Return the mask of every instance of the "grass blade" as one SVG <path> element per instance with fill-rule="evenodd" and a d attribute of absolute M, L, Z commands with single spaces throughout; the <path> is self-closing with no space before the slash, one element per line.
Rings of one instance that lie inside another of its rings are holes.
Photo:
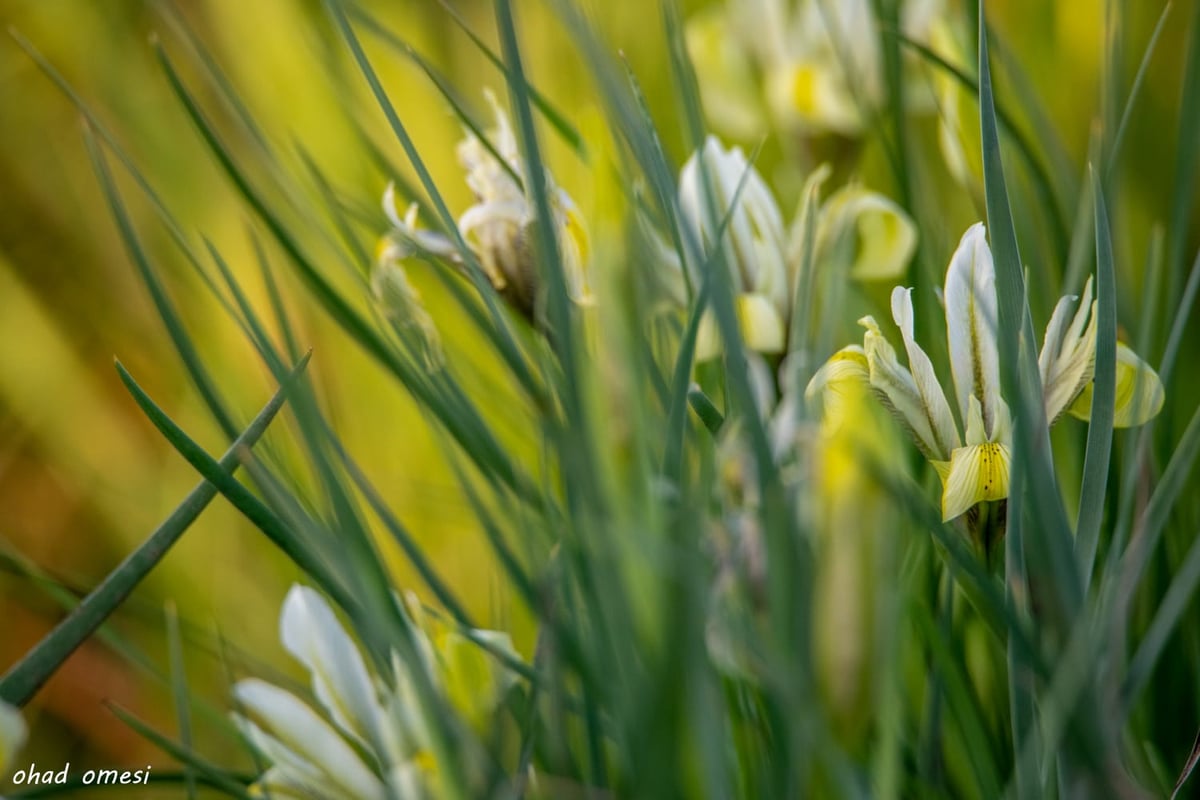
<path fill-rule="evenodd" d="M 173 602 L 167 605 L 165 613 L 172 691 L 179 728 L 179 744 L 185 750 L 192 751 L 192 730 L 190 714 L 190 701 L 185 669 L 182 639 L 180 633 L 178 611 Z M 194 770 L 190 765 L 185 765 L 184 774 L 185 789 L 188 800 L 196 800 L 196 782 Z"/>
<path fill-rule="evenodd" d="M 1095 361 L 1094 396 L 1089 426 L 1075 542 L 1075 546 L 1084 587 L 1090 584 L 1104 510 L 1112 446 L 1116 388 L 1116 292 L 1111 233 L 1102 184 L 1094 171 L 1092 175 L 1097 261 L 1097 337 Z"/>
<path fill-rule="evenodd" d="M 0 698 L 14 705 L 24 705 L 52 674 L 129 596 L 133 590 L 159 562 L 218 493 L 212 482 L 205 481 L 196 487 L 164 522 L 81 602 L 78 607 L 0 680 Z M 219 461 L 212 461 L 213 471 L 234 482 L 231 473 L 239 463 L 240 454 L 255 444 L 283 405 L 291 385 L 285 382 Z M 308 363 L 306 358 L 293 370 L 293 377 L 298 377 Z"/>

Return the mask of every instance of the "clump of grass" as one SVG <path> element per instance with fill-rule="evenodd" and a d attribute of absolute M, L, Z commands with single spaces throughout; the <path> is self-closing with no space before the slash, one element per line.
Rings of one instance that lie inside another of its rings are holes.
<path fill-rule="evenodd" d="M 20 706 L 120 604 L 219 493 L 303 571 L 283 613 L 283 645 L 310 670 L 312 703 L 252 678 L 238 685 L 246 762 L 218 765 L 194 751 L 176 619 L 169 616 L 179 742 L 120 712 L 184 767 L 169 778 L 189 797 L 201 787 L 239 798 L 264 789 L 307 797 L 895 797 L 1137 797 L 1179 792 L 1197 758 L 1161 706 L 1181 707 L 1170 686 L 1194 686 L 1200 657 L 1174 644 L 1200 576 L 1191 471 L 1200 449 L 1200 414 L 1188 409 L 1173 368 L 1200 276 L 1181 280 L 1189 193 L 1178 191 L 1167 236 L 1165 316 L 1148 291 L 1133 350 L 1120 344 L 1111 173 L 1145 73 L 1139 69 L 1123 111 L 1099 129 L 1097 179 L 1053 186 L 1035 145 L 997 105 L 985 8 L 977 13 L 978 63 L 963 69 L 899 27 L 904 3 L 862 3 L 878 40 L 838 42 L 823 70 L 880 69 L 856 108 L 852 137 L 883 142 L 895 198 L 845 183 L 857 153 L 848 147 L 831 170 L 807 168 L 830 132 L 803 127 L 778 159 L 807 176 L 788 227 L 757 159 L 711 140 L 684 22 L 669 2 L 660 19 L 675 108 L 652 107 L 635 74 L 572 1 L 549 3 L 592 81 L 608 129 L 592 141 L 535 86 L 512 3 L 496 0 L 494 45 L 446 5 L 450 21 L 493 65 L 502 94 L 494 128 L 472 116 L 474 87 L 458 87 L 357 2 L 326 0 L 330 30 L 381 111 L 395 142 L 366 137 L 378 158 L 383 213 L 300 152 L 307 175 L 290 172 L 201 41 L 170 11 L 222 113 L 209 110 L 168 44 L 154 43 L 169 86 L 252 219 L 271 307 L 256 308 L 242 287 L 245 272 L 210 241 L 198 249 L 114 136 L 28 42 L 21 43 L 82 111 L 86 144 L 118 229 L 190 378 L 232 446 L 219 461 L 206 452 L 118 365 L 120 377 L 148 419 L 204 479 L 159 529 L 0 681 L 0 700 Z M 308 297 L 414 399 L 437 432 L 505 585 L 537 630 L 516 648 L 476 617 L 331 425 L 268 257 L 282 257 Z M 928 312 L 950 251 L 937 242 L 933 169 L 911 144 L 922 68 L 939 70 L 978 103 L 979 163 L 987 242 L 977 228 L 967 290 L 945 293 L 946 323 Z M 114 156 L 279 385 L 278 393 L 244 430 L 191 341 L 164 272 L 144 246 L 108 165 Z M 1070 251 L 1094 252 L 1096 307 L 1084 300 L 1063 369 L 1076 377 L 1049 413 L 1043 385 L 1056 366 L 1039 365 L 1034 320 L 1055 299 L 1037 293 L 1069 274 L 1062 242 L 1032 236 L 1012 210 L 1031 202 L 1082 207 Z M 475 204 L 455 213 L 364 46 L 368 35 L 408 56 L 431 81 L 467 132 L 459 153 Z M 621 192 L 621 223 L 589 226 L 547 159 L 551 141 Z M 440 331 L 457 324 L 501 367 L 516 406 L 498 410 Z M 914 344 L 939 339 L 961 300 L 969 308 L 971 359 Z M 871 314 L 893 283 L 916 288 L 891 297 L 909 358 L 905 369 Z M 397 544 L 421 578 L 426 607 L 395 584 L 381 553 L 384 540 Z M 256 442 L 284 405 L 301 464 Z M 453 305 L 453 316 L 432 314 L 408 274 L 427 267 Z M 1068 405 L 1089 421 L 1086 436 L 1052 446 L 1048 428 Z M 1200 74 L 1200 14 L 1192 15 L 1187 86 Z M 956 410 L 932 388 L 953 369 L 960 402 Z M 908 425 L 932 465 L 918 464 L 892 417 Z M 1081 475 L 1065 474 L 1058 463 L 1070 447 L 1083 450 Z M 500 426 L 516 425 L 537 456 L 507 444 Z M 842 347 L 860 316 L 870 331 L 864 348 Z M 1153 435 L 1159 420 L 1191 419 L 1181 436 Z M 1193 164 L 1197 137 L 1180 135 L 1179 164 Z M 250 132 L 252 157 L 229 142 Z"/>

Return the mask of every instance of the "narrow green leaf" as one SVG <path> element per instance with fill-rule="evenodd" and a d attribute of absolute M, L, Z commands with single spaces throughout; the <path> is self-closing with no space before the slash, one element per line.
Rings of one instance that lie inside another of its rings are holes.
<path fill-rule="evenodd" d="M 1180 100 L 1176 158 L 1172 173 L 1175 179 L 1167 226 L 1167 297 L 1178 297 L 1190 226 L 1188 222 L 1194 201 L 1197 165 L 1200 161 L 1200 4 L 1193 4 L 1188 40 L 1188 50 L 1182 83 Z"/>
<path fill-rule="evenodd" d="M 589 157 L 586 141 L 578 130 L 569 121 L 536 87 L 527 84 L 527 91 L 532 102 L 556 132 L 562 137 L 581 159 L 586 161 Z M 476 34 L 458 11 L 446 0 L 436 0 L 450 18 L 490 62 L 503 72 L 507 80 L 512 80 L 503 59 Z"/>
<path fill-rule="evenodd" d="M 1182 563 L 1174 568 L 1170 584 L 1126 671 L 1120 690 L 1120 705 L 1125 715 L 1129 712 L 1140 693 L 1151 679 L 1154 669 L 1163 653 L 1172 634 L 1185 613 L 1200 581 L 1200 531 L 1193 538 L 1186 557 Z"/>
<path fill-rule="evenodd" d="M 1166 2 L 1145 49 L 1125 103 L 1118 126 L 1108 145 L 1104 172 L 1107 179 L 1114 173 L 1128 126 L 1141 91 L 1148 68 L 1173 6 L 1171 2 Z"/>
<path fill-rule="evenodd" d="M 1113 437 L 1113 419 L 1115 414 L 1117 329 L 1115 272 L 1110 228 L 1103 190 L 1099 177 L 1092 172 L 1097 262 L 1097 338 L 1095 360 L 1094 389 L 1078 514 L 1075 546 L 1084 587 L 1090 585 L 1105 505 L 1105 500 Z"/>
<path fill-rule="evenodd" d="M 190 706 L 190 694 L 186 676 L 182 640 L 180 633 L 178 611 L 173 602 L 168 602 L 165 612 L 172 690 L 179 730 L 179 746 L 186 751 L 192 751 L 193 745 Z M 185 789 L 188 800 L 196 800 L 196 782 L 194 769 L 189 765 L 184 765 Z"/>
<path fill-rule="evenodd" d="M 90 126 L 84 124 L 84 140 L 96 174 L 129 256 L 136 267 L 150 294 L 155 307 L 181 360 L 206 405 L 227 437 L 234 438 L 237 434 L 237 429 L 215 384 L 202 362 L 191 338 L 187 333 L 176 308 L 142 246 Z"/>
<path fill-rule="evenodd" d="M 217 487 L 206 481 L 197 486 L 159 527 L 85 598 L 73 612 L 0 679 L 0 698 L 14 705 L 24 705 L 55 671 L 129 596 L 133 590 L 159 562 L 216 495 Z M 285 382 L 219 461 L 211 461 L 212 472 L 236 483 L 231 474 L 239 463 L 240 454 L 257 442 L 284 403 L 292 384 Z M 293 372 L 293 379 L 299 376 L 307 364 L 306 358 L 298 364 Z"/>
<path fill-rule="evenodd" d="M 118 361 L 117 368 L 120 378 L 146 416 L 180 454 L 210 483 L 295 563 L 344 608 L 353 609 L 356 605 L 326 563 L 315 558 L 309 547 L 294 534 L 276 515 L 197 444 L 154 403 L 123 366 Z M 246 448 L 238 448 L 234 457 L 246 458 Z M 309 359 L 307 355 L 295 371 L 303 369 Z"/>
<path fill-rule="evenodd" d="M 161 749 L 173 758 L 191 768 L 208 783 L 229 795 L 240 800 L 254 800 L 245 785 L 237 780 L 228 773 L 204 759 L 189 748 L 173 741 L 127 711 L 109 702 L 108 707 L 119 719 L 141 736 Z"/>

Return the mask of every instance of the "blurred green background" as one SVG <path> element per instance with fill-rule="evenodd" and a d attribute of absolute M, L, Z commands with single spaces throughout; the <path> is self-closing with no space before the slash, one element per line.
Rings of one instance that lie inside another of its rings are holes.
<path fill-rule="evenodd" d="M 214 454 L 226 446 L 190 384 L 117 237 L 82 145 L 79 114 L 8 36 L 0 38 L 0 554 L 21 554 L 73 590 L 90 588 L 160 521 L 196 482 L 196 475 L 146 423 L 116 378 L 111 359 L 118 357 L 167 411 Z M 149 42 L 154 31 L 185 64 L 189 53 L 155 3 L 139 0 L 0 0 L 0 18 L 41 50 L 113 130 L 197 241 L 201 232 L 218 244 L 260 305 L 266 302 L 247 231 L 248 213 L 213 165 L 168 89 Z M 315 1 L 304 0 L 190 0 L 177 6 L 210 48 L 286 162 L 293 165 L 298 140 L 350 200 L 373 210 L 386 180 L 364 152 L 351 121 L 357 120 L 397 164 L 403 157 Z M 277 253 L 272 255 L 315 358 L 312 367 L 341 436 L 446 577 L 489 627 L 516 627 L 518 646 L 528 653 L 529 643 L 439 449 L 441 441 L 407 398 L 304 298 Z M 218 652 L 223 641 L 234 669 L 258 659 L 286 670 L 275 632 L 279 601 L 294 574 L 272 547 L 219 499 L 141 588 L 113 629 L 164 669 L 163 602 L 177 602 L 187 628 L 189 680 L 222 708 L 227 680 Z M 26 761 L 140 765 L 165 761 L 112 716 L 101 701 L 120 703 L 167 732 L 175 730 L 165 685 L 108 646 L 95 642 L 81 650 L 30 706 L 34 737 Z M 993 0 L 990 13 L 1007 60 L 1018 62 L 1061 137 L 1076 175 L 1082 174 L 1091 127 L 1102 106 L 1105 0 Z M 1144 256 L 1154 221 L 1166 220 L 1178 176 L 1174 156 L 1190 3 L 1182 2 L 1162 37 L 1127 139 L 1114 208 L 1123 321 L 1139 307 Z M 122 186 L 206 360 L 246 420 L 272 389 L 267 371 L 172 247 L 147 205 L 123 179 Z M 461 126 L 416 68 L 366 36 L 378 69 L 455 211 L 469 200 L 453 156 Z M 503 88 L 502 79 L 433 1 L 381 2 L 366 5 L 446 72 L 482 116 L 482 87 Z M 519 2 L 528 68 L 539 86 L 589 137 L 603 135 L 587 76 L 544 3 Z M 637 0 L 593 1 L 595 17 L 643 80 L 672 156 L 683 159 L 657 12 Z M 0 671 L 8 667 L 61 617 L 61 609 L 9 562 L 0 573 Z M 612 191 L 593 182 L 594 171 L 552 147 L 556 178 L 574 196 L 596 231 L 608 230 L 620 218 Z M 1120 84 L 1126 91 L 1162 6 L 1156 2 L 1123 2 Z M 947 179 L 926 186 L 933 207 L 945 210 L 945 230 L 930 232 L 938 255 L 977 215 L 967 194 Z M 1191 411 L 1200 395 L 1193 319 L 1168 408 Z M 459 1 L 454 5 L 492 42 L 491 3 Z M 506 418 L 504 387 L 492 386 L 482 363 L 476 390 L 491 393 L 497 419 Z M 888 179 L 869 152 L 862 162 L 866 183 L 888 189 Z M 1198 237 L 1194 209 L 1182 250 L 1189 264 Z M 412 585 L 411 572 L 396 558 L 399 585 Z M 438 293 L 417 276 L 438 316 Z M 505 434 L 519 443 L 520 421 L 514 418 Z M 454 325 L 439 317 L 444 336 L 454 341 Z M 1169 437 L 1182 420 L 1166 420 L 1161 432 Z M 235 139 L 235 149 L 251 158 L 253 149 Z M 1002 100 L 1017 102 L 1002 82 Z"/>

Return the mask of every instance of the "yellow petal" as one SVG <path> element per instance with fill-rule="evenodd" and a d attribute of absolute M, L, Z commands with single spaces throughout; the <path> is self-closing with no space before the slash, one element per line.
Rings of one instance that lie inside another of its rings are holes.
<path fill-rule="evenodd" d="M 961 515 L 980 502 L 1004 499 L 1008 496 L 1010 456 L 1008 447 L 996 441 L 957 448 L 952 454 L 948 469 L 945 469 L 942 503 L 943 520 L 948 521 Z"/>
<path fill-rule="evenodd" d="M 742 294 L 735 299 L 735 306 L 741 335 L 746 348 L 755 352 L 770 354 L 782 353 L 786 347 L 786 332 L 783 319 L 775 305 L 763 294 Z M 696 361 L 703 362 L 719 356 L 723 351 L 722 338 L 711 309 L 702 316 L 697 334 Z"/>
<path fill-rule="evenodd" d="M 805 400 L 817 415 L 827 418 L 841 419 L 870 385 L 868 361 L 863 348 L 851 345 L 837 352 L 816 371 L 805 390 Z"/>
<path fill-rule="evenodd" d="M 715 128 L 736 139 L 751 140 L 761 135 L 766 123 L 760 98 L 755 82 L 753 66 L 735 37 L 724 7 L 715 5 L 690 17 L 685 28 L 686 45 L 695 71 L 706 117 Z"/>
<path fill-rule="evenodd" d="M 1165 400 L 1164 389 L 1157 373 L 1143 361 L 1125 344 L 1117 342 L 1116 387 L 1114 423 L 1115 428 L 1136 427 L 1146 423 L 1160 412 Z M 1080 419 L 1090 420 L 1094 382 L 1086 386 L 1069 409 L 1069 413 Z"/>
<path fill-rule="evenodd" d="M 889 198 L 858 186 L 847 186 L 831 195 L 822 209 L 818 238 L 822 263 L 826 263 L 831 255 L 838 268 L 847 267 L 850 276 L 859 281 L 898 280 L 903 274 L 916 248 L 917 234 L 915 225 L 906 213 Z"/>

